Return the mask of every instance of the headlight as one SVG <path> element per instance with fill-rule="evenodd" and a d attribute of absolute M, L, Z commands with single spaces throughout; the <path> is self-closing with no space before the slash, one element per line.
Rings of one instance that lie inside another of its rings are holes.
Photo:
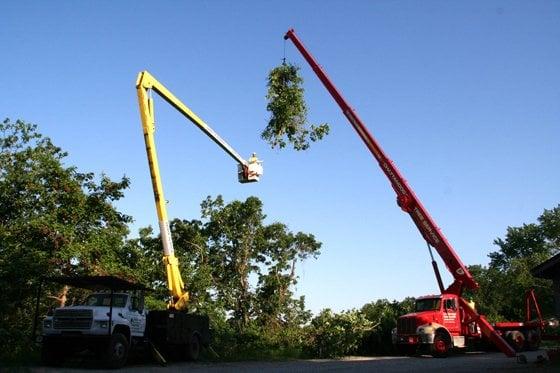
<path fill-rule="evenodd" d="M 98 320 L 94 322 L 96 323 L 96 325 L 100 328 L 108 328 L 109 322 L 108 320 Z"/>
<path fill-rule="evenodd" d="M 44 320 L 43 323 L 43 328 L 48 329 L 52 328 L 52 319 L 47 319 L 49 320 Z"/>
<path fill-rule="evenodd" d="M 434 332 L 434 328 L 430 326 L 427 326 L 423 327 L 419 327 L 417 330 L 417 334 L 432 334 Z"/>

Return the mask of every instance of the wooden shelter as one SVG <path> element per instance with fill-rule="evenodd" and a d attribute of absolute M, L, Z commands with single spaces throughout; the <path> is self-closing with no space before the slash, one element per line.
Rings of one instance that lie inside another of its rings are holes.
<path fill-rule="evenodd" d="M 551 258 L 532 269 L 532 273 L 535 277 L 552 280 L 553 282 L 554 300 L 554 304 L 556 317 L 560 318 L 560 253 Z"/>

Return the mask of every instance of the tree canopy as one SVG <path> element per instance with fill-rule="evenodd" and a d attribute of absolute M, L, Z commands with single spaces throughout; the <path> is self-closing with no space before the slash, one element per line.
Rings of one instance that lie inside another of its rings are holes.
<path fill-rule="evenodd" d="M 28 338 L 26 334 L 33 319 L 29 315 L 36 286 L 41 276 L 56 275 L 129 273 L 118 259 L 128 231 L 127 225 L 132 218 L 115 209 L 112 203 L 123 197 L 123 190 L 129 186 L 129 180 L 125 177 L 115 182 L 103 175 L 97 179 L 93 173 L 81 173 L 76 168 L 63 163 L 68 154 L 53 144 L 51 140 L 38 132 L 36 125 L 19 120 L 15 122 L 6 119 L 0 125 L 0 276 L 3 290 L 0 294 L 0 336 L 0 351 L 9 352 L 21 345 L 21 340 Z"/>
<path fill-rule="evenodd" d="M 524 295 L 531 287 L 535 290 L 539 303 L 545 314 L 552 314 L 553 300 L 551 281 L 537 278 L 532 275 L 531 271 L 534 267 L 560 252 L 560 205 L 549 210 L 545 210 L 538 218 L 536 223 L 524 224 L 519 227 L 508 227 L 504 238 L 498 238 L 493 242 L 499 249 L 489 254 L 490 264 L 486 267 L 479 265 L 475 265 L 468 267 L 480 285 L 480 290 L 472 295 L 480 311 L 488 316 L 491 321 L 514 320 L 524 320 Z"/>
<path fill-rule="evenodd" d="M 201 204 L 201 220 L 173 220 L 170 225 L 176 253 L 179 258 L 183 277 L 192 296 L 192 308 L 219 315 L 231 315 L 229 321 L 239 332 L 247 329 L 251 323 L 272 327 L 282 326 L 300 319 L 302 310 L 297 299 L 293 299 L 292 286 L 297 283 L 296 267 L 298 262 L 319 256 L 321 244 L 313 235 L 301 232 L 292 233 L 285 224 L 277 222 L 266 225 L 262 202 L 257 197 L 250 197 L 243 201 L 224 202 L 221 196 L 206 198 Z M 151 228 L 141 230 L 139 239 L 129 240 L 129 251 L 142 253 L 144 280 L 163 289 L 163 267 L 158 263 L 161 251 L 160 237 L 153 235 Z M 251 283 L 251 278 L 257 279 Z"/>

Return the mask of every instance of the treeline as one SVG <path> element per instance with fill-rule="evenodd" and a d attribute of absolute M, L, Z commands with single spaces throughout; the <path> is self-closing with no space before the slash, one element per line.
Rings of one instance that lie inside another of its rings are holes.
<path fill-rule="evenodd" d="M 282 222 L 267 224 L 262 202 L 256 197 L 226 203 L 219 195 L 202 200 L 200 219 L 171 221 L 171 232 L 184 279 L 190 292 L 192 311 L 210 315 L 213 332 L 213 347 L 221 359 L 308 357 L 334 357 L 349 354 L 388 354 L 392 352 L 390 333 L 395 326 L 397 317 L 412 310 L 414 298 L 399 301 L 380 300 L 365 305 L 360 309 L 335 313 L 327 309 L 314 316 L 305 306 L 305 298 L 293 295 L 293 289 L 298 280 L 297 269 L 302 261 L 318 258 L 322 244 L 312 234 L 292 231 Z M 33 323 L 34 302 L 38 281 L 43 276 L 58 275 L 113 274 L 143 282 L 156 290 L 148 296 L 148 308 L 164 308 L 167 297 L 159 236 L 149 227 L 141 229 L 137 238 L 129 239 L 128 225 L 133 219 L 115 208 L 114 202 L 124 197 L 124 190 L 130 185 L 127 177 L 114 181 L 103 175 L 99 177 L 65 165 L 66 153 L 39 133 L 36 126 L 25 122 L 6 120 L 0 124 L 0 300 L 0 362 L 28 355 L 36 346 L 30 339 Z M 531 277 L 530 268 L 559 251 L 560 225 L 560 206 L 543 213 L 537 223 L 508 229 L 505 239 L 496 239 L 499 250 L 491 254 L 489 267 L 471 266 L 473 273 L 482 286 L 480 291 L 472 295 L 479 310 L 494 319 L 521 319 L 523 291 L 535 286 L 545 313 L 552 310 L 551 283 Z M 40 314 L 60 302 L 73 303 L 81 294 L 49 284 L 40 297 Z"/>

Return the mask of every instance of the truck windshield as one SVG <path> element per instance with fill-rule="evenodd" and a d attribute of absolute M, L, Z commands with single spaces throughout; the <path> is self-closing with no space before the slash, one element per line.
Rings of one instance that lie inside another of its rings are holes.
<path fill-rule="evenodd" d="M 431 310 L 438 310 L 440 309 L 441 299 L 439 298 L 429 298 L 425 299 L 418 299 L 416 302 L 415 307 L 415 311 L 418 312 L 426 311 Z"/>
<path fill-rule="evenodd" d="M 110 302 L 111 294 L 92 294 L 86 300 L 85 304 L 89 306 L 110 306 Z M 113 294 L 113 307 L 125 307 L 127 300 L 127 294 Z"/>

